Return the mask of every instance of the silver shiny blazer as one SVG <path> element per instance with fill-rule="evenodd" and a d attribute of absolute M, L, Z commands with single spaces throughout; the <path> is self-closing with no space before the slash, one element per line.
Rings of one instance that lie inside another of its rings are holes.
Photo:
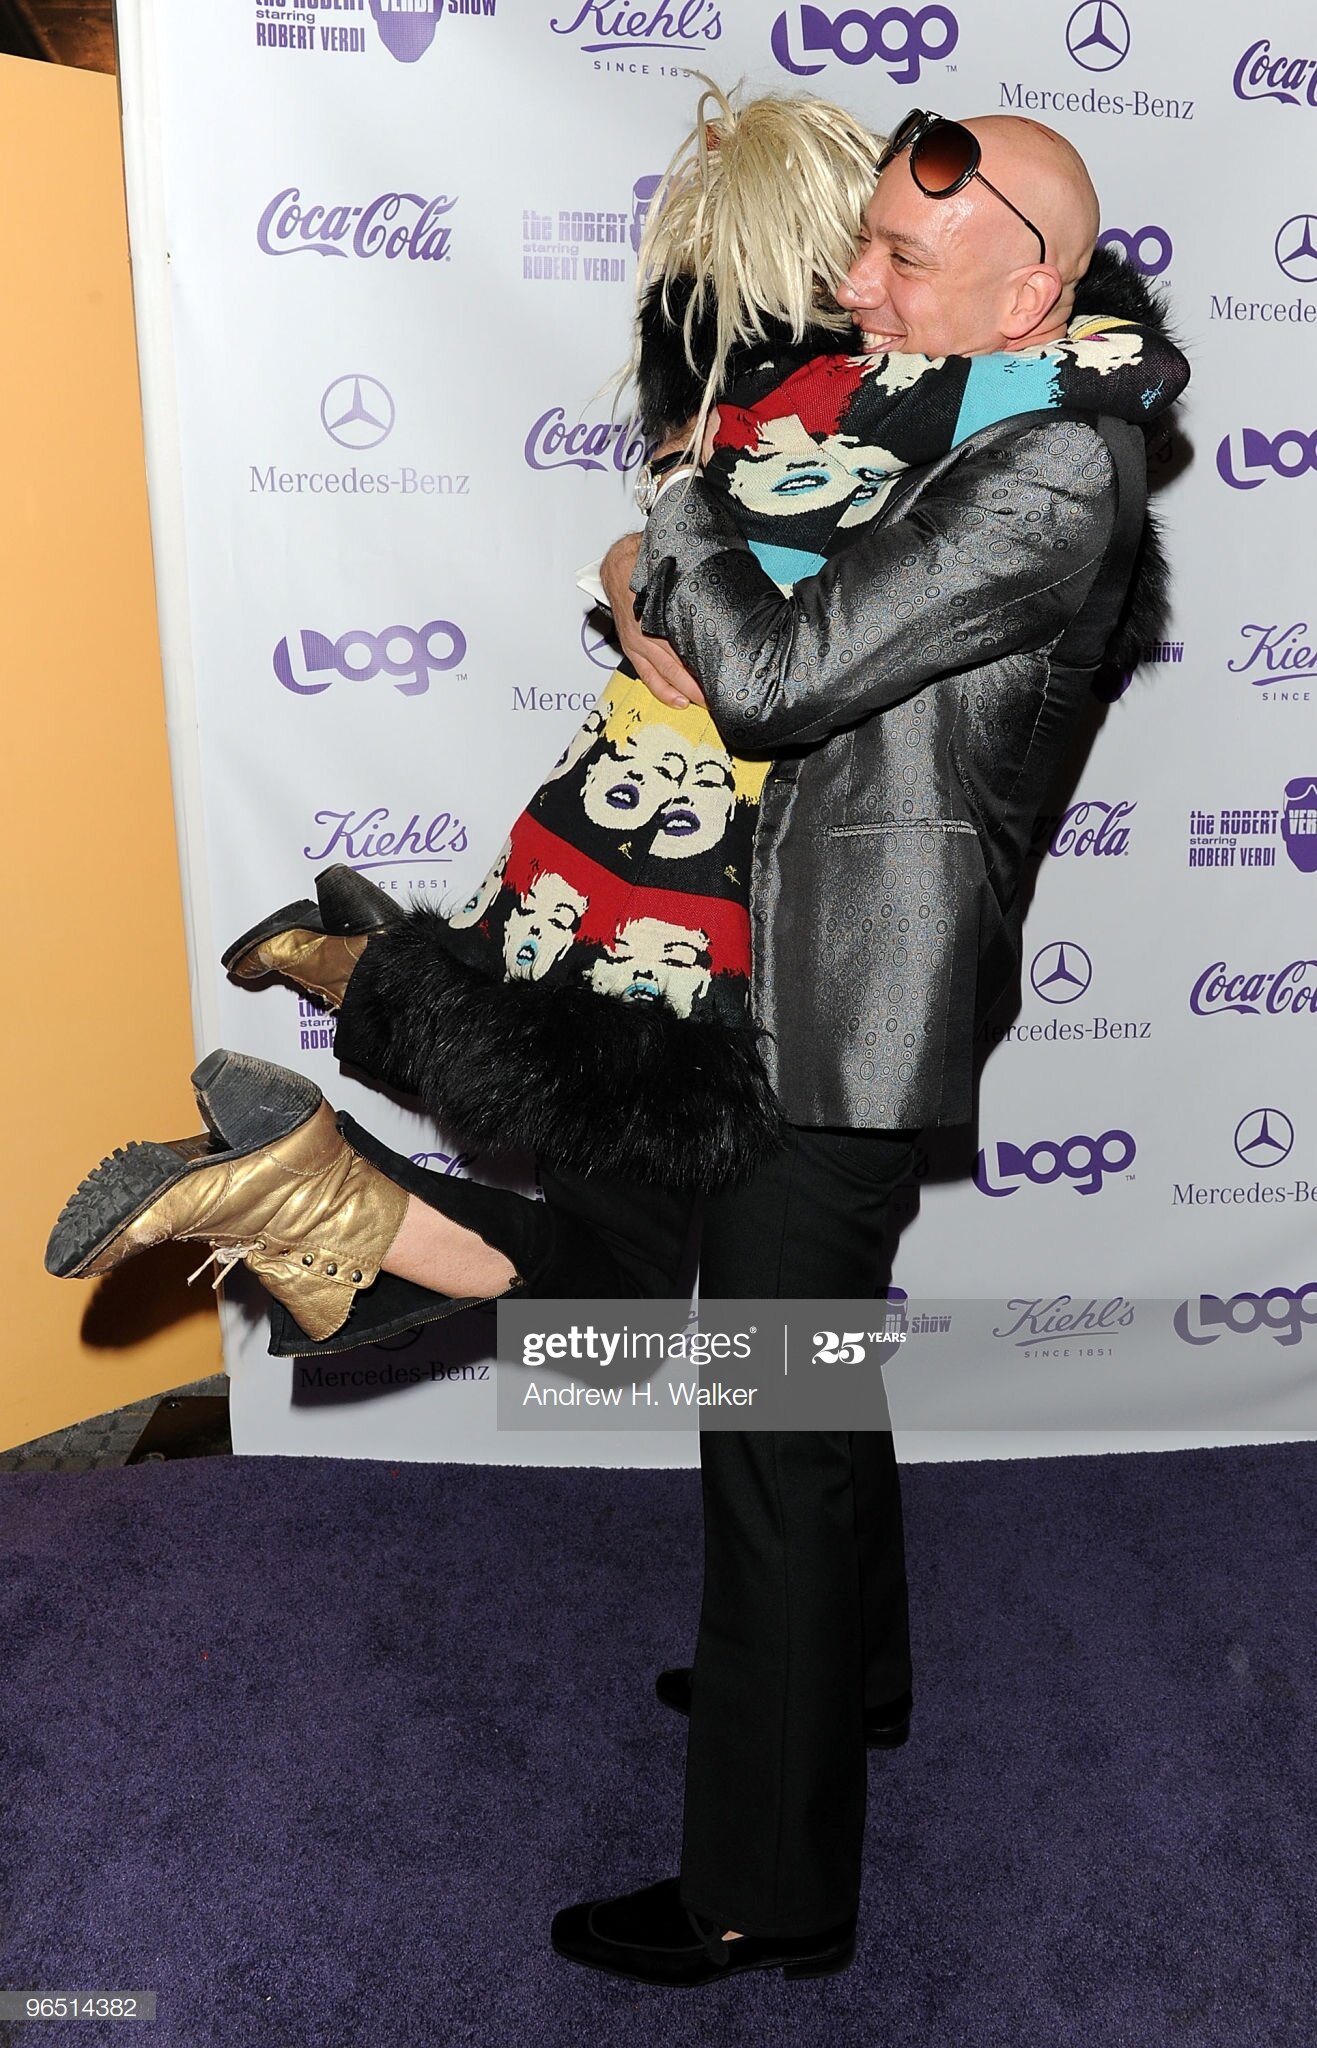
<path fill-rule="evenodd" d="M 1136 426 L 1049 412 L 997 424 L 902 481 L 900 491 L 858 538 L 788 598 L 762 571 L 727 510 L 697 481 L 671 486 L 652 513 L 633 579 L 643 630 L 667 637 L 698 677 L 728 747 L 741 754 L 774 756 L 757 825 L 751 894 L 754 1017 L 767 1031 L 766 1062 L 786 1118 L 805 1125 L 901 1129 L 968 1122 L 973 1112 L 975 1029 L 1019 974 L 1022 879 L 1033 828 L 1126 595 L 1146 507 L 1145 444 Z"/>

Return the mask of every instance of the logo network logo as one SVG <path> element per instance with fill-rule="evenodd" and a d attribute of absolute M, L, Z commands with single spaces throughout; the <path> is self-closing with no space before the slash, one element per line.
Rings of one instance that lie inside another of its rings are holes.
<path fill-rule="evenodd" d="M 1235 95 L 1242 100 L 1274 99 L 1291 106 L 1306 105 L 1317 107 L 1317 57 L 1290 57 L 1273 55 L 1270 37 L 1265 37 L 1248 46 L 1239 60 L 1234 73 L 1233 86 Z"/>
<path fill-rule="evenodd" d="M 415 812 L 404 826 L 394 828 L 388 806 L 377 806 L 367 811 L 318 809 L 312 819 L 322 832 L 302 848 L 304 858 L 320 866 L 332 858 L 360 870 L 427 864 L 448 864 L 454 855 L 467 850 L 468 842 L 465 824 L 449 811 L 439 812 L 423 825 L 420 814 Z"/>
<path fill-rule="evenodd" d="M 1048 845 L 1048 853 L 1054 857 L 1072 855 L 1076 857 L 1095 856 L 1118 857 L 1128 853 L 1130 821 L 1137 801 L 1080 800 L 1073 804 L 1061 815 Z"/>
<path fill-rule="evenodd" d="M 566 424 L 566 413 L 560 405 L 545 411 L 530 429 L 523 448 L 526 465 L 537 471 L 574 467 L 589 471 L 603 471 L 609 464 L 622 475 L 639 465 L 645 454 L 644 435 L 634 421 Z"/>
<path fill-rule="evenodd" d="M 1317 216 L 1299 213 L 1283 223 L 1276 236 L 1274 247 L 1275 260 L 1282 273 L 1293 281 L 1303 284 L 1317 283 L 1317 240 L 1313 231 L 1317 228 Z"/>
<path fill-rule="evenodd" d="M 1317 973 L 1317 958 L 1298 958 L 1280 969 L 1230 974 L 1224 960 L 1215 961 L 1201 972 L 1190 993 L 1189 1006 L 1193 1014 L 1204 1016 L 1228 1012 L 1245 1015 L 1312 1014 L 1317 1010 Z"/>
<path fill-rule="evenodd" d="M 362 375 L 348 375 L 335 380 L 324 392 L 320 406 L 320 417 L 327 434 L 340 445 L 358 452 L 378 445 L 387 438 L 395 422 L 396 409 L 389 391 L 375 379 Z"/>
<path fill-rule="evenodd" d="M 1114 0 L 1081 0 L 1069 18 L 1066 29 L 1066 46 L 1073 60 L 1083 68 L 1092 72 L 1106 72 L 1118 67 L 1129 53 L 1131 36 L 1128 19 Z"/>
<path fill-rule="evenodd" d="M 896 5 L 872 13 L 852 6 L 833 17 L 814 4 L 803 4 L 794 12 L 798 23 L 795 54 L 792 49 L 791 14 L 784 12 L 775 20 L 770 38 L 773 55 L 780 66 L 795 76 L 812 76 L 821 72 L 828 57 L 855 67 L 876 58 L 887 68 L 894 83 L 912 84 L 920 80 L 922 63 L 944 59 L 957 47 L 959 32 L 956 16 L 944 5 L 927 5 L 914 14 Z M 809 62 L 808 57 L 821 53 L 824 61 Z"/>
<path fill-rule="evenodd" d="M 303 629 L 299 635 L 304 672 L 309 676 L 330 673 L 324 681 L 299 681 L 295 674 L 288 636 L 280 640 L 271 659 L 279 683 L 297 695 L 319 694 L 331 687 L 335 677 L 354 682 L 371 681 L 382 672 L 391 678 L 401 695 L 415 696 L 427 693 L 433 673 L 452 670 L 465 658 L 468 643 L 460 628 L 450 621 L 435 618 L 417 630 L 396 624 L 376 635 L 354 628 L 333 641 L 315 629 Z"/>
<path fill-rule="evenodd" d="M 1262 486 L 1269 473 L 1288 480 L 1301 477 L 1317 468 L 1317 431 L 1285 430 L 1270 438 L 1254 428 L 1244 428 L 1240 435 L 1240 447 L 1236 449 L 1232 433 L 1222 438 L 1216 453 L 1216 467 L 1222 480 L 1236 490 L 1252 490 Z M 1264 474 L 1249 474 L 1261 470 Z"/>
<path fill-rule="evenodd" d="M 413 192 L 385 192 L 363 206 L 303 204 L 300 188 L 291 186 L 274 195 L 257 223 L 258 248 L 273 257 L 313 251 L 323 256 L 397 259 L 405 255 L 410 261 L 443 261 L 449 259 L 452 230 L 444 218 L 458 202 L 444 194 L 428 200 Z"/>
<path fill-rule="evenodd" d="M 1303 1284 L 1297 1291 L 1278 1286 L 1258 1295 L 1247 1291 L 1225 1299 L 1206 1294 L 1183 1302 L 1175 1311 L 1173 1322 L 1177 1335 L 1186 1342 L 1201 1347 L 1215 1342 L 1227 1331 L 1248 1336 L 1263 1328 L 1269 1332 L 1276 1343 L 1287 1347 L 1300 1343 L 1305 1326 L 1317 1321 L 1317 1281 Z"/>
<path fill-rule="evenodd" d="M 1236 1126 L 1233 1137 L 1234 1148 L 1241 1161 L 1259 1171 L 1269 1170 L 1282 1163 L 1289 1155 L 1293 1147 L 1295 1135 L 1293 1124 L 1285 1113 L 1273 1107 L 1265 1107 L 1247 1113 Z"/>
<path fill-rule="evenodd" d="M 1091 983 L 1093 970 L 1090 957 L 1082 947 L 1073 942 L 1059 941 L 1045 946 L 1035 955 L 1030 972 L 1031 984 L 1036 994 L 1051 1004 L 1062 1005 L 1075 1001 L 1086 992 Z"/>
<path fill-rule="evenodd" d="M 1172 261 L 1173 249 L 1171 238 L 1163 227 L 1148 225 L 1131 231 L 1115 228 L 1106 229 L 1099 235 L 1097 246 L 1103 248 L 1115 248 L 1130 265 L 1145 276 L 1154 278 L 1162 275 Z"/>
<path fill-rule="evenodd" d="M 596 4 L 596 0 L 584 0 L 572 20 L 550 19 L 549 28 L 555 35 L 574 36 L 579 33 L 596 40 L 583 40 L 579 46 L 585 53 L 600 54 L 624 51 L 653 51 L 682 56 L 704 52 L 722 36 L 721 16 L 715 0 L 684 0 L 642 8 L 620 4 Z"/>
<path fill-rule="evenodd" d="M 1063 1178 L 1073 1183 L 1078 1194 L 1091 1195 L 1101 1191 L 1105 1176 L 1129 1169 L 1136 1156 L 1136 1142 L 1128 1132 L 1112 1129 L 1095 1139 L 1081 1133 L 1062 1142 L 1041 1140 L 1025 1150 L 1008 1141 L 996 1142 L 996 1185 L 989 1179 L 988 1147 L 979 1152 L 973 1181 L 981 1193 L 1002 1199 L 1016 1193 L 1021 1180 L 1047 1186 Z"/>

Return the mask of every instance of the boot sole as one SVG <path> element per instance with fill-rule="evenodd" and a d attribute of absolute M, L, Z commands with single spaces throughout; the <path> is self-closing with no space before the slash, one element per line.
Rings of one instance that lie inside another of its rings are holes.
<path fill-rule="evenodd" d="M 222 955 L 221 965 L 232 976 L 240 958 L 267 939 L 294 928 L 324 931 L 317 903 L 304 899 L 276 911 L 236 939 Z M 262 968 L 262 974 L 271 971 Z"/>
<path fill-rule="evenodd" d="M 339 936 L 355 936 L 401 922 L 406 915 L 386 893 L 346 864 L 336 864 L 321 872 L 315 879 L 321 928 L 328 934 Z"/>
<path fill-rule="evenodd" d="M 290 1135 L 316 1113 L 323 1099 L 320 1090 L 306 1078 L 252 1057 L 216 1050 L 199 1065 L 191 1078 L 203 1119 L 222 1147 L 191 1157 L 172 1145 L 155 1141 L 133 1142 L 101 1160 L 66 1203 L 47 1241 L 45 1269 L 56 1277 L 79 1277 L 152 1202 L 187 1175 L 245 1155 Z"/>

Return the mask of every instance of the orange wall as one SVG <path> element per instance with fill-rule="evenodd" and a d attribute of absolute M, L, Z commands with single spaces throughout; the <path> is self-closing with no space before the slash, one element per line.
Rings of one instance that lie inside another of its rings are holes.
<path fill-rule="evenodd" d="M 101 1282 L 54 1281 L 41 1266 L 45 1237 L 66 1196 L 103 1154 L 132 1137 L 177 1137 L 200 1127 L 186 1078 L 194 1062 L 151 568 L 115 81 L 90 73 L 0 57 L 0 269 L 7 311 L 0 336 L 6 406 L 0 588 L 4 691 L 6 885 L 0 893 L 0 951 L 4 964 L 0 1203 L 4 1272 L 0 1358 L 0 1449 L 218 1370 L 218 1327 L 208 1289 L 183 1289 L 182 1276 L 199 1260 L 165 1253 L 133 1261 Z"/>

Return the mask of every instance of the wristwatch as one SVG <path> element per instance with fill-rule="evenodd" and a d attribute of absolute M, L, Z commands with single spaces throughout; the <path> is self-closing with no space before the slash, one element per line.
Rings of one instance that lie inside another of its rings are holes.
<path fill-rule="evenodd" d="M 656 501 L 660 484 L 667 476 L 683 465 L 694 468 L 691 458 L 686 449 L 678 449 L 650 459 L 643 466 L 637 478 L 634 490 L 635 503 L 642 514 L 647 516 Z"/>

